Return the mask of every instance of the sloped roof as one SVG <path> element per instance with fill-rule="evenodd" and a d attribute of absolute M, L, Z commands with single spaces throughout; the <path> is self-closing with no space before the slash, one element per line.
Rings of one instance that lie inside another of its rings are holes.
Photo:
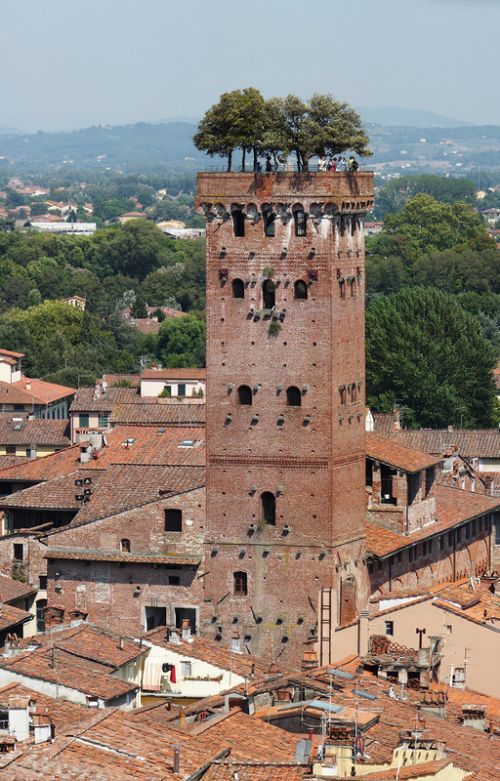
<path fill-rule="evenodd" d="M 0 631 L 3 631 L 11 627 L 13 627 L 31 618 L 31 614 L 28 612 L 8 604 L 3 603 L 0 607 Z"/>
<path fill-rule="evenodd" d="M 500 498 L 495 498 L 472 492 L 435 483 L 430 494 L 436 498 L 436 521 L 408 535 L 384 528 L 367 520 L 366 529 L 366 545 L 369 552 L 379 557 L 383 557 L 445 531 L 460 524 L 494 510 L 500 506 Z"/>
<path fill-rule="evenodd" d="M 4 414 L 0 416 L 0 444 L 5 445 L 51 445 L 59 447 L 65 447 L 71 444 L 69 433 L 69 420 L 37 419 L 32 420 L 23 418 L 20 429 L 15 427 L 12 418 L 16 416 L 14 412 L 13 416 Z"/>
<path fill-rule="evenodd" d="M 34 642 L 41 644 L 45 648 L 54 647 L 80 658 L 99 663 L 112 669 L 116 669 L 132 661 L 145 653 L 145 648 L 140 648 L 137 643 L 101 628 L 82 621 L 78 626 L 54 627 L 50 633 L 38 634 L 21 641 L 21 646 L 26 646 Z"/>
<path fill-rule="evenodd" d="M 192 380 L 198 380 L 202 381 L 206 380 L 206 369 L 192 368 L 167 368 L 157 369 L 152 368 L 144 370 L 141 374 L 141 379 L 155 379 L 164 380 L 173 379 L 177 380 L 181 379 Z"/>
<path fill-rule="evenodd" d="M 14 579 L 4 574 L 0 574 L 0 603 L 7 603 L 25 598 L 37 592 L 37 589 L 32 587 L 30 585 Z"/>
<path fill-rule="evenodd" d="M 500 459 L 500 430 L 496 429 L 463 430 L 432 429 L 428 430 L 402 430 L 394 432 L 389 436 L 402 445 L 420 450 L 424 452 L 441 455 L 455 447 L 462 456 L 469 458 L 478 457 Z"/>
<path fill-rule="evenodd" d="M 36 702 L 36 706 L 37 710 L 42 710 L 47 713 L 57 728 L 61 729 L 68 726 L 82 718 L 88 714 L 88 710 L 85 706 L 74 703 L 64 699 L 55 699 L 32 689 L 26 687 L 19 683 L 14 682 L 6 685 L 0 688 L 0 706 L 5 709 L 8 708 L 9 698 L 13 696 L 27 698 Z"/>
<path fill-rule="evenodd" d="M 141 506 L 149 502 L 168 497 L 203 486 L 205 482 L 205 469 L 199 466 L 168 466 L 125 464 L 112 464 L 101 479 L 98 488 L 88 503 L 84 504 L 72 522 L 72 526 L 117 514 L 126 510 Z"/>
<path fill-rule="evenodd" d="M 43 647 L 33 651 L 23 651 L 15 656 L 0 658 L 0 669 L 31 678 L 59 684 L 75 689 L 87 695 L 94 696 L 107 700 L 122 696 L 137 689 L 138 685 L 113 677 L 109 666 L 74 655 L 56 647 L 52 649 Z"/>
<path fill-rule="evenodd" d="M 198 404 L 177 402 L 173 402 L 168 399 L 153 399 L 154 403 L 118 403 L 113 406 L 110 420 L 113 425 L 126 425 L 130 424 L 143 425 L 162 425 L 169 426 L 204 425 L 206 412 L 204 403 Z"/>
<path fill-rule="evenodd" d="M 22 376 L 20 380 L 14 383 L 0 382 L 0 403 L 11 403 L 41 405 L 49 404 L 67 397 L 71 396 L 75 393 L 75 389 L 54 383 L 47 382 L 39 379 Z"/>
<path fill-rule="evenodd" d="M 84 505 L 82 501 L 76 498 L 84 493 L 84 487 L 75 485 L 75 481 L 90 477 L 92 482 L 86 488 L 95 491 L 103 473 L 94 471 L 91 475 L 83 470 L 75 470 L 75 471 L 37 484 L 28 488 L 13 493 L 0 499 L 0 507 L 5 508 L 25 508 L 59 510 L 77 510 Z"/>
<path fill-rule="evenodd" d="M 235 653 L 228 648 L 215 641 L 195 635 L 189 642 L 182 641 L 178 643 L 168 642 L 166 638 L 166 632 L 165 627 L 159 627 L 144 634 L 144 639 L 169 651 L 186 657 L 200 660 L 224 670 L 230 670 L 239 676 L 248 678 L 254 675 L 259 675 L 267 673 L 269 669 L 269 663 L 261 658 L 245 653 Z"/>
<path fill-rule="evenodd" d="M 441 461 L 441 457 L 430 456 L 425 452 L 409 448 L 400 444 L 392 439 L 373 432 L 367 432 L 365 438 L 366 455 L 370 458 L 409 473 L 414 473 L 435 465 Z"/>

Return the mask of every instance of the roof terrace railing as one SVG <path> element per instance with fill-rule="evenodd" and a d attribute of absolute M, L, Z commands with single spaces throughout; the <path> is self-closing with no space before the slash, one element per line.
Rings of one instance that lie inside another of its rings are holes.
<path fill-rule="evenodd" d="M 308 169 L 300 168 L 295 164 L 278 164 L 277 166 L 273 165 L 271 170 L 267 170 L 263 167 L 259 169 L 254 169 L 253 165 L 240 166 L 234 167 L 229 172 L 226 166 L 208 166 L 202 169 L 205 173 L 256 173 L 263 174 L 282 173 L 295 172 L 307 174 L 312 173 L 336 173 L 340 174 L 347 173 L 354 174 L 358 172 L 365 172 L 372 170 L 366 168 L 361 171 L 361 168 L 351 172 L 348 168 L 336 171 L 329 171 L 319 167 L 317 164 L 309 164 Z"/>

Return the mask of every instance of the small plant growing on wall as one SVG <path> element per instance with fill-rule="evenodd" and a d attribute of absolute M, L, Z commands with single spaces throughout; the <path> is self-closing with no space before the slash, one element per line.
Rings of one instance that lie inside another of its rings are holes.
<path fill-rule="evenodd" d="M 266 266 L 263 270 L 263 276 L 269 278 L 273 278 L 275 273 L 275 272 L 274 268 L 270 266 Z"/>
<path fill-rule="evenodd" d="M 278 322 L 274 321 L 271 321 L 269 325 L 268 332 L 269 336 L 277 336 L 281 330 L 281 326 Z"/>

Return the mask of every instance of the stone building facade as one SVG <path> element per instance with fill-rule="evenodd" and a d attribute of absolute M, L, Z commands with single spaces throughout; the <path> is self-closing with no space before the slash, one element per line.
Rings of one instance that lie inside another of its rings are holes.
<path fill-rule="evenodd" d="M 373 174 L 287 173 L 269 174 L 198 174 L 197 204 L 207 219 L 207 523 L 205 549 L 205 629 L 224 641 L 236 631 L 254 653 L 267 652 L 289 662 L 296 661 L 318 630 L 329 634 L 329 626 L 350 622 L 368 595 L 365 561 L 364 420 L 364 237 L 361 216 L 373 206 Z"/>

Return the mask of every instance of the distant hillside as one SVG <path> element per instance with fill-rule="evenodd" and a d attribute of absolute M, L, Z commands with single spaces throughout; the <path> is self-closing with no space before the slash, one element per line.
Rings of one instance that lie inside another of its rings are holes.
<path fill-rule="evenodd" d="M 426 128 L 433 127 L 450 128 L 462 127 L 472 124 L 462 120 L 454 119 L 426 110 L 404 108 L 395 106 L 375 107 L 364 107 L 357 107 L 364 121 L 385 126 L 403 126 L 417 128 Z"/>
<path fill-rule="evenodd" d="M 31 174 L 48 171 L 69 172 L 75 169 L 101 171 L 176 173 L 193 172 L 208 164 L 221 165 L 220 161 L 211 161 L 193 147 L 192 137 L 196 129 L 196 123 L 180 122 L 142 123 L 119 126 L 98 126 L 70 132 L 0 135 L 0 174 L 25 173 Z M 391 166 L 391 170 L 426 171 L 462 175 L 466 172 L 500 168 L 500 126 L 427 127 L 401 124 L 393 126 L 369 123 L 365 113 L 371 148 L 375 152 L 368 165 L 383 164 Z M 428 112 L 415 112 L 431 118 L 438 117 Z M 236 167 L 240 158 L 238 153 L 233 161 Z"/>

